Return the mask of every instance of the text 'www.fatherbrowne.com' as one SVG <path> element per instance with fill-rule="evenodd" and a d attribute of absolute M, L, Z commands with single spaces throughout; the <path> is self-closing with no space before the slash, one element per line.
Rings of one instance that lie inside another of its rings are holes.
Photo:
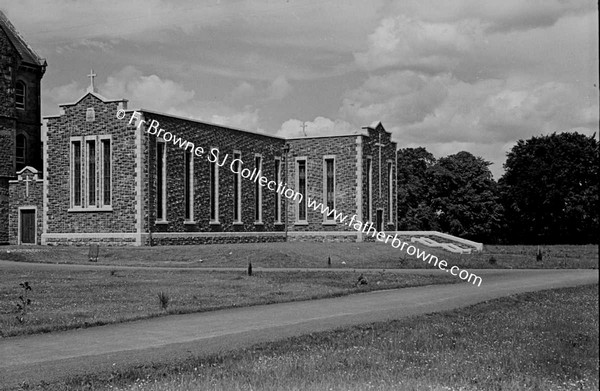
<path fill-rule="evenodd" d="M 328 207 L 307 196 L 306 200 L 308 207 L 325 215 L 329 216 L 361 233 L 370 234 L 375 240 L 390 243 L 392 247 L 397 248 L 411 256 L 416 255 L 417 259 L 421 259 L 425 262 L 449 273 L 475 285 L 481 286 L 482 278 L 464 269 L 454 266 L 447 268 L 448 264 L 446 260 L 440 260 L 436 256 L 419 249 L 415 246 L 403 241 L 395 233 L 393 237 L 375 229 L 372 222 L 366 223 L 357 220 L 357 215 L 353 215 L 348 222 L 348 216 Z M 243 168 L 243 160 L 236 158 L 231 160 L 230 171 L 254 182 L 258 182 L 260 186 L 276 192 L 295 202 L 302 203 L 305 195 L 287 187 L 286 183 L 270 181 L 264 176 L 260 170 Z M 146 132 L 161 138 L 166 142 L 172 142 L 176 146 L 194 153 L 198 157 L 203 156 L 205 152 L 204 148 L 160 128 L 158 121 L 154 120 L 148 123 L 141 118 L 141 113 L 134 111 L 131 116 L 128 123 L 135 126 L 139 129 L 142 125 L 146 124 Z M 219 148 L 211 148 L 207 158 L 209 162 L 217 164 L 222 167 L 227 162 L 228 154 L 219 161 Z M 126 115 L 125 110 L 118 110 L 116 115 L 117 119 L 124 119 Z"/>
<path fill-rule="evenodd" d="M 419 249 L 415 246 L 401 240 L 397 235 L 387 235 L 382 231 L 377 231 L 372 222 L 366 223 L 357 220 L 357 215 L 353 215 L 348 222 L 348 215 L 338 212 L 334 209 L 330 210 L 330 208 L 317 201 L 307 197 L 308 207 L 323 214 L 334 218 L 334 220 L 351 227 L 357 231 L 371 236 L 376 240 L 386 243 L 390 242 L 392 247 L 397 248 L 411 256 L 416 255 L 417 259 L 421 259 L 425 262 L 458 277 L 463 280 L 470 282 L 474 285 L 481 286 L 482 278 L 464 269 L 454 266 L 448 268 L 448 264 L 446 260 L 440 260 L 436 256 Z"/>

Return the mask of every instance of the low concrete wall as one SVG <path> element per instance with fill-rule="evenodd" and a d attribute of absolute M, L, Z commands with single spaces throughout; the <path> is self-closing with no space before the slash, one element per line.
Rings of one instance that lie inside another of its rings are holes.
<path fill-rule="evenodd" d="M 483 244 L 444 233 L 436 231 L 396 231 L 395 233 L 399 235 L 408 236 L 437 236 L 446 239 L 454 241 L 460 243 L 473 247 L 478 251 L 483 251 Z"/>

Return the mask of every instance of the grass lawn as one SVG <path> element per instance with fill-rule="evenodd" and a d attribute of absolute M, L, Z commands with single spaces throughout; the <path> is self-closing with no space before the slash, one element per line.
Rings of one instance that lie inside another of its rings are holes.
<path fill-rule="evenodd" d="M 109 374 L 74 378 L 58 385 L 46 385 L 44 389 L 80 389 L 84 384 L 94 389 L 163 391 L 198 390 L 538 390 L 599 390 L 598 336 L 598 284 L 581 287 L 529 293 L 491 301 L 454 311 L 313 334 L 206 358 L 188 358 L 176 363 L 160 364 L 156 363 L 143 367 L 118 369 Z"/>
<path fill-rule="evenodd" d="M 152 269 L 132 270 L 111 270 L 104 269 L 90 270 L 8 268 L 0 270 L 0 337 L 51 331 L 113 323 L 168 314 L 199 312 L 223 308 L 329 297 L 374 290 L 447 283 L 462 282 L 458 278 L 448 275 L 403 275 L 379 272 L 363 273 L 369 283 L 358 287 L 356 283 L 359 273 L 349 272 L 255 272 L 252 277 L 240 272 L 214 272 L 185 269 L 169 271 Z M 16 304 L 23 290 L 19 285 L 26 280 L 33 289 L 27 293 L 32 302 L 22 322 L 17 321 Z M 158 292 L 164 292 L 170 299 L 166 312 L 159 306 Z"/>
<path fill-rule="evenodd" d="M 246 267 L 250 261 L 256 267 L 266 267 L 281 268 L 289 267 L 310 268 L 325 268 L 330 257 L 333 267 L 352 268 L 427 268 L 432 266 L 393 247 L 389 244 L 368 242 L 360 243 L 340 243 L 289 242 L 285 243 L 257 243 L 222 245 L 131 247 L 101 247 L 98 263 L 106 265 L 194 267 Z M 454 254 L 443 250 L 417 245 L 417 247 L 448 261 L 448 265 L 455 265 L 464 269 L 495 268 L 598 268 L 598 245 L 564 245 L 542 246 L 543 262 L 536 262 L 537 246 L 485 246 L 483 253 L 465 254 Z M 58 247 L 38 246 L 26 247 L 6 246 L 0 248 L 0 259 L 30 262 L 65 263 L 89 264 L 87 247 Z"/>

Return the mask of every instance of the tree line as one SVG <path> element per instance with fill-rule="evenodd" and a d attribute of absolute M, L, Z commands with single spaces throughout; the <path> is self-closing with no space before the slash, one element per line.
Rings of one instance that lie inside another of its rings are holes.
<path fill-rule="evenodd" d="M 505 174 L 496 182 L 489 168 L 490 162 L 465 151 L 437 159 L 423 147 L 399 149 L 398 154 L 397 176 L 398 184 L 398 230 L 435 230 L 486 243 L 529 244 L 575 244 L 598 243 L 599 233 L 598 212 L 599 208 L 598 191 L 599 144 L 595 136 L 589 137 L 576 132 L 545 135 L 518 141 L 508 154 L 504 164 Z"/>

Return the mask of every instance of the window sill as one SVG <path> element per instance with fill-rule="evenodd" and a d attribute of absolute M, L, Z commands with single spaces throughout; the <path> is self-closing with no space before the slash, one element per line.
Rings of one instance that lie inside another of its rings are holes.
<path fill-rule="evenodd" d="M 278 221 L 279 222 L 275 222 L 274 225 L 277 226 L 281 226 L 286 225 L 282 222 Z"/>
<path fill-rule="evenodd" d="M 113 212 L 113 208 L 111 207 L 90 208 L 85 208 L 73 207 L 75 208 L 70 208 L 66 211 L 69 213 L 80 213 L 99 212 Z"/>
<path fill-rule="evenodd" d="M 254 225 L 264 225 L 264 222 L 260 221 L 256 221 L 255 220 Z"/>
<path fill-rule="evenodd" d="M 169 224 L 169 221 L 165 220 L 157 220 L 159 221 L 155 221 L 155 225 L 164 225 Z"/>
<path fill-rule="evenodd" d="M 293 223 L 295 224 L 293 225 L 302 226 L 307 226 L 309 225 L 308 221 L 297 221 Z"/>
<path fill-rule="evenodd" d="M 192 220 L 188 220 L 184 221 L 184 224 L 187 225 L 193 225 L 197 224 L 197 222 Z"/>
<path fill-rule="evenodd" d="M 210 221 L 209 224 L 212 225 L 220 225 L 222 224 L 218 221 Z"/>
<path fill-rule="evenodd" d="M 241 221 L 236 221 L 231 224 L 233 225 L 242 226 L 245 224 Z"/>

